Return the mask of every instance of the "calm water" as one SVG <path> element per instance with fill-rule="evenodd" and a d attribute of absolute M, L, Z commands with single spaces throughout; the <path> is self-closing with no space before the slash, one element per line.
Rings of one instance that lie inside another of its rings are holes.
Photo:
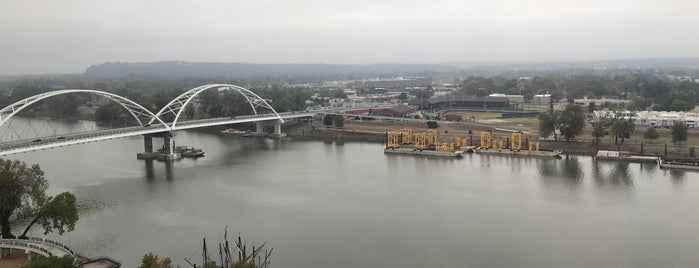
<path fill-rule="evenodd" d="M 147 251 L 171 258 L 185 268 L 184 257 L 200 260 L 201 237 L 207 236 L 211 249 L 221 238 L 225 225 L 234 234 L 241 233 L 250 242 L 266 241 L 275 248 L 271 267 L 699 267 L 699 215 L 699 173 L 661 170 L 652 165 L 592 161 L 591 157 L 573 156 L 562 159 L 532 159 L 471 155 L 459 160 L 384 155 L 380 144 L 236 138 L 215 133 L 181 132 L 174 138 L 178 144 L 200 147 L 206 151 L 206 157 L 169 163 L 136 160 L 135 154 L 142 149 L 142 138 L 130 138 L 17 155 L 13 157 L 42 166 L 54 194 L 66 190 L 76 193 L 83 206 L 75 232 L 58 238 L 88 256 L 108 255 L 122 260 L 126 267 L 136 267 Z"/>

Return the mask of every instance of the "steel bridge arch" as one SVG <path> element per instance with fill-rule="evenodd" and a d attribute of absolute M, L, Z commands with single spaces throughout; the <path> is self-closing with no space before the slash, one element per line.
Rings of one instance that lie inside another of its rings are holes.
<path fill-rule="evenodd" d="M 202 92 L 210 89 L 219 88 L 226 88 L 229 90 L 234 90 L 244 97 L 252 108 L 254 114 L 257 115 L 257 108 L 266 108 L 272 111 L 283 124 L 283 119 L 270 104 L 253 92 L 245 88 L 230 84 L 208 84 L 191 89 L 180 95 L 171 101 L 158 112 L 154 115 L 159 119 L 161 119 L 163 115 L 169 114 L 173 114 L 175 117 L 170 126 L 170 130 L 175 129 L 177 123 L 185 107 L 198 95 Z M 150 124 L 156 119 L 151 119 Z"/>
<path fill-rule="evenodd" d="M 16 102 L 0 110 L 0 126 L 4 125 L 6 122 L 19 112 L 29 106 L 39 101 L 56 96 L 60 95 L 78 93 L 86 93 L 105 97 L 110 100 L 117 103 L 129 112 L 137 121 L 142 126 L 146 126 L 139 117 L 140 116 L 148 117 L 152 119 L 146 124 L 150 124 L 156 121 L 161 124 L 166 128 L 170 128 L 167 124 L 154 114 L 139 104 L 126 98 L 115 94 L 97 90 L 79 89 L 65 89 L 61 90 L 51 91 L 35 95 Z"/>

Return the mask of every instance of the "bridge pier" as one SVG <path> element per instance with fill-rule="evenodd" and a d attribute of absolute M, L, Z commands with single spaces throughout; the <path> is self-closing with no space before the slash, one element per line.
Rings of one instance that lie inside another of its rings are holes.
<path fill-rule="evenodd" d="M 281 130 L 281 122 L 280 120 L 276 120 L 274 123 L 274 132 L 269 136 L 275 138 L 279 138 L 286 137 L 286 133 L 282 133 Z"/>
<path fill-rule="evenodd" d="M 170 160 L 176 160 L 181 158 L 181 154 L 174 152 L 174 141 L 170 138 L 172 138 L 172 133 L 168 132 L 161 132 L 152 134 L 144 135 L 144 153 L 137 153 L 137 159 L 147 159 Z M 153 147 L 153 137 L 162 137 L 164 142 L 163 143 L 163 147 L 161 150 L 154 152 Z"/>
<path fill-rule="evenodd" d="M 148 153 L 152 153 L 153 151 L 153 141 L 152 136 L 148 135 L 144 135 L 144 152 Z"/>

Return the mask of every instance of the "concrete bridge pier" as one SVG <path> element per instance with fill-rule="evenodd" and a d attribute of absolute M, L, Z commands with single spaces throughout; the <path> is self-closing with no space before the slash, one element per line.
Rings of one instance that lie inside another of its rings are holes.
<path fill-rule="evenodd" d="M 273 125 L 274 125 L 274 132 L 269 136 L 275 138 L 279 138 L 286 137 L 286 133 L 282 133 L 281 130 L 281 122 L 280 120 L 276 120 Z"/>
<path fill-rule="evenodd" d="M 174 152 L 174 141 L 171 139 L 173 136 L 171 132 L 163 132 L 157 133 L 144 135 L 144 153 L 137 153 L 137 159 L 147 159 L 168 160 L 172 160 L 181 159 L 181 154 Z M 164 143 L 164 150 L 154 152 L 153 147 L 153 137 L 163 138 Z"/>

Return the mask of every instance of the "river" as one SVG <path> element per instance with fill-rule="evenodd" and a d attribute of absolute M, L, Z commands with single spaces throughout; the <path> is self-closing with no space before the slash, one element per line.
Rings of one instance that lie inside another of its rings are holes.
<path fill-rule="evenodd" d="M 94 143 L 15 155 L 9 157 L 40 164 L 50 184 L 50 193 L 70 191 L 76 194 L 81 205 L 79 221 L 74 232 L 56 238 L 88 256 L 107 255 L 121 260 L 125 267 L 137 267 L 146 252 L 170 257 L 182 267 L 188 267 L 183 258 L 201 261 L 201 239 L 206 235 L 210 248 L 216 248 L 226 226 L 232 235 L 240 233 L 251 245 L 266 241 L 273 248 L 272 267 L 699 267 L 698 209 L 699 205 L 699 173 L 662 170 L 654 165 L 595 161 L 588 156 L 569 156 L 562 159 L 542 159 L 471 155 L 457 160 L 383 154 L 381 144 L 239 138 L 213 132 L 181 132 L 174 138 L 177 144 L 204 148 L 206 157 L 167 163 L 136 160 L 136 152 L 141 151 L 143 142 L 139 137 Z M 37 228 L 32 235 L 41 235 Z"/>

